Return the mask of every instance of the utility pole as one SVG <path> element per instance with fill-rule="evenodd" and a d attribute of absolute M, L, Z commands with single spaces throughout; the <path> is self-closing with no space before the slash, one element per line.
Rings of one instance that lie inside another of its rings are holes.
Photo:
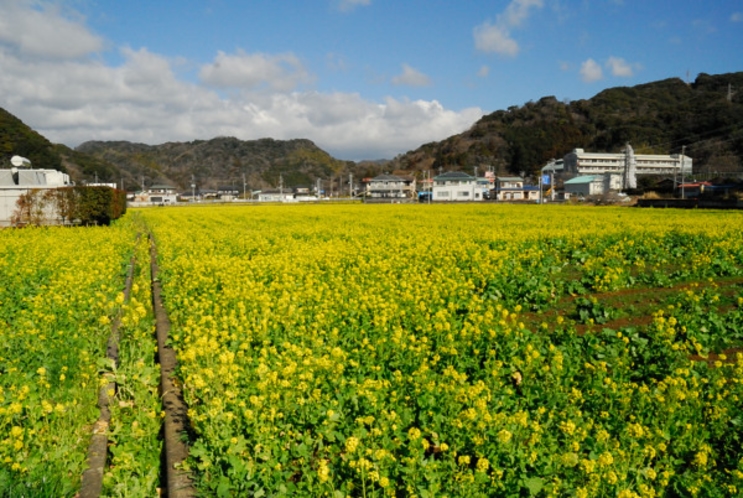
<path fill-rule="evenodd" d="M 349 197 L 352 198 L 353 196 L 353 174 L 351 173 L 349 173 Z"/>
<path fill-rule="evenodd" d="M 682 199 L 685 199 L 684 175 L 684 166 L 685 150 L 685 146 L 686 145 L 682 146 L 681 161 L 681 191 Z"/>
<path fill-rule="evenodd" d="M 555 201 L 555 185 L 554 172 L 554 168 L 551 172 L 550 183 L 550 193 L 551 201 Z"/>
<path fill-rule="evenodd" d="M 432 193 L 433 181 L 431 175 L 431 170 L 426 170 L 427 178 L 428 190 L 429 190 L 428 194 L 427 199 L 428 204 L 430 204 L 432 199 Z"/>
<path fill-rule="evenodd" d="M 245 173 L 242 174 L 243 184 L 243 198 L 245 201 L 246 197 L 246 177 Z"/>
<path fill-rule="evenodd" d="M 280 201 L 283 202 L 283 176 L 280 172 L 279 186 L 280 194 Z"/>
<path fill-rule="evenodd" d="M 538 204 L 543 204 L 542 197 L 542 190 L 543 186 L 542 182 L 543 176 L 540 171 L 539 178 L 539 197 L 537 201 Z"/>

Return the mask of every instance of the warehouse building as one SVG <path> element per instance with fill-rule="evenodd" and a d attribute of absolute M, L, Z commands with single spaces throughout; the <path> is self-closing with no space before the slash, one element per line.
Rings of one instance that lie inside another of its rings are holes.
<path fill-rule="evenodd" d="M 9 226 L 14 213 L 17 207 L 17 201 L 23 195 L 33 190 L 40 190 L 53 189 L 73 185 L 68 175 L 57 170 L 43 169 L 31 169 L 31 162 L 19 156 L 12 156 L 11 161 L 11 167 L 0 169 L 0 226 Z"/>

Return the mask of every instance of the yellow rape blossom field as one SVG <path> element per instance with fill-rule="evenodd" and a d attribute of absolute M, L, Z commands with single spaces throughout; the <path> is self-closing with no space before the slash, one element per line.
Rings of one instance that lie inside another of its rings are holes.
<path fill-rule="evenodd" d="M 146 239 L 137 237 L 137 227 L 123 220 L 117 226 L 105 228 L 35 228 L 19 230 L 0 230 L 0 395 L 0 497 L 73 496 L 79 491 L 94 422 L 100 417 L 97 404 L 102 371 L 116 375 L 120 388 L 114 400 L 109 450 L 112 467 L 106 474 L 106 495 L 153 496 L 156 492 L 160 446 L 158 439 L 160 403 L 157 394 L 158 369 L 154 362 L 151 306 L 149 302 L 149 276 L 138 268 L 134 273 L 134 286 L 130 300 L 124 303 L 122 292 L 129 262 L 135 253 L 148 265 Z M 119 371 L 106 360 L 106 344 L 111 332 L 111 323 L 118 318 L 122 321 Z M 141 434 L 132 429 L 132 424 L 146 429 Z"/>
<path fill-rule="evenodd" d="M 119 386 L 113 412 L 110 466 L 104 480 L 105 496 L 155 496 L 158 491 L 160 409 L 155 384 L 153 321 L 145 262 L 148 231 L 156 244 L 165 305 L 171 321 L 170 341 L 178 356 L 177 376 L 189 409 L 189 469 L 199 496 L 436 497 L 518 496 L 639 497 L 684 496 L 740 496 L 743 485 L 743 215 L 738 212 L 497 205 L 359 205 L 208 206 L 132 210 L 111 228 L 0 230 L 0 448 L 0 495 L 73 496 L 80 485 L 102 371 L 116 376 Z M 122 359 L 115 369 L 103 360 L 111 320 L 122 319 Z M 121 296 L 126 270 L 134 255 L 135 288 L 127 301 Z"/>
<path fill-rule="evenodd" d="M 188 464 L 203 496 L 646 496 L 737 496 L 743 475 L 741 444 L 743 361 L 691 362 L 691 355 L 723 350 L 741 342 L 740 284 L 732 283 L 722 292 L 713 281 L 740 277 L 743 267 L 743 217 L 740 213 L 495 205 L 437 206 L 317 206 L 313 205 L 141 211 L 158 245 L 166 303 L 173 325 L 171 336 L 195 435 Z M 649 320 L 582 333 L 581 329 L 626 311 L 608 308 L 596 294 L 643 288 L 671 288 L 683 282 L 698 282 L 655 303 Z"/>

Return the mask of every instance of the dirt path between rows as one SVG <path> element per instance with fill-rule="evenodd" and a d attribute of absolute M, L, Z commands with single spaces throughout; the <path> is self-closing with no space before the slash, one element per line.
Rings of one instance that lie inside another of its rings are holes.
<path fill-rule="evenodd" d="M 164 438 L 162 480 L 167 482 L 167 498 L 190 498 L 196 495 L 189 473 L 183 469 L 183 464 L 188 457 L 189 449 L 186 439 L 191 430 L 187 406 L 184 402 L 181 389 L 173 380 L 177 361 L 175 351 L 167 344 L 170 327 L 170 322 L 162 302 L 162 290 L 158 277 L 157 250 L 154 240 L 151 236 L 151 270 L 153 309 L 155 314 L 158 351 L 161 375 L 160 394 L 165 413 L 163 434 Z"/>

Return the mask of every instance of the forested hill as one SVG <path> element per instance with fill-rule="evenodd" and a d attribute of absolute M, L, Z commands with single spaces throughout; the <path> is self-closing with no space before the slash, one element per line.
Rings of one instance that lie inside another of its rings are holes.
<path fill-rule="evenodd" d="M 35 167 L 51 169 L 64 170 L 61 158 L 50 141 L 26 125 L 19 119 L 0 107 L 0 167 L 8 167 L 10 158 L 14 155 L 18 155 L 28 158 Z"/>
<path fill-rule="evenodd" d="M 671 79 L 630 87 L 619 87 L 606 90 L 587 100 L 564 102 L 548 97 L 484 116 L 467 131 L 439 142 L 429 143 L 394 159 L 392 168 L 416 170 L 461 169 L 470 173 L 473 166 L 494 166 L 499 173 L 533 174 L 552 158 L 560 158 L 574 148 L 583 148 L 588 151 L 605 152 L 618 151 L 629 141 L 637 153 L 677 153 L 685 146 L 685 153 L 694 159 L 694 172 L 743 173 L 743 72 L 719 75 L 700 74 L 691 85 L 679 79 Z"/>
<path fill-rule="evenodd" d="M 70 174 L 72 180 L 78 182 L 99 180 L 103 182 L 119 182 L 122 175 L 117 167 L 100 159 L 75 151 L 64 145 L 52 143 L 46 138 L 28 126 L 15 116 L 0 107 L 0 168 L 10 167 L 10 158 L 16 154 L 28 158 L 34 168 L 45 169 L 54 169 Z"/>
<path fill-rule="evenodd" d="M 246 141 L 231 137 L 220 137 L 209 140 L 200 140 L 189 142 L 174 142 L 157 145 L 147 145 L 128 142 L 86 142 L 77 147 L 76 151 L 116 165 L 125 177 L 125 183 L 138 185 L 142 180 L 147 186 L 156 183 L 170 183 L 182 189 L 188 189 L 193 179 L 199 189 L 215 189 L 221 186 L 237 186 L 242 190 L 244 180 L 248 189 L 259 189 L 279 186 L 281 181 L 285 187 L 302 185 L 313 186 L 316 179 L 340 179 L 349 168 L 354 169 L 358 167 L 352 162 L 337 160 L 307 139 L 277 140 L 268 138 Z"/>

